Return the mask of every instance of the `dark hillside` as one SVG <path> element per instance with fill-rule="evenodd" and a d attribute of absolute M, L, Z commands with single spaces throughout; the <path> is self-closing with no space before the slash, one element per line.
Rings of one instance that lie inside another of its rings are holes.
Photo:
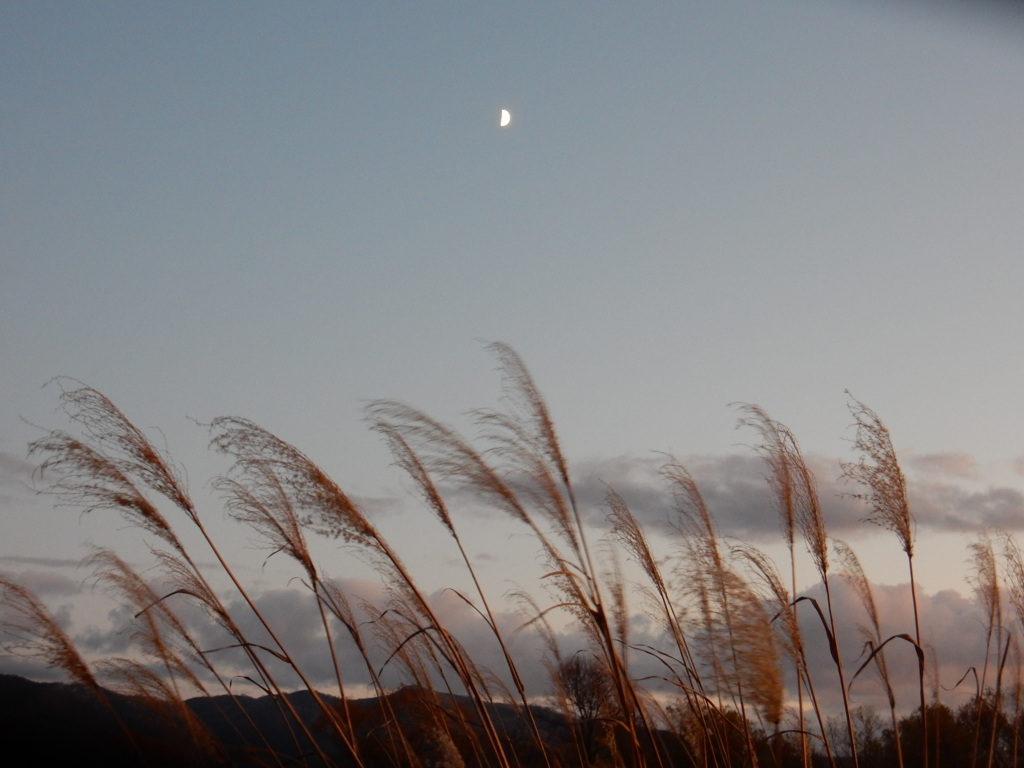
<path fill-rule="evenodd" d="M 152 767 L 213 764 L 191 746 L 179 722 L 171 722 L 137 699 L 112 692 L 106 693 L 116 716 L 93 692 L 78 684 L 33 682 L 17 676 L 0 675 L 0 733 L 5 749 L 4 764 L 10 766 L 72 765 L 88 763 L 107 766 L 132 766 L 147 765 Z"/>
<path fill-rule="evenodd" d="M 235 704 L 228 695 L 189 699 L 188 706 L 213 737 L 205 750 L 195 746 L 182 720 L 135 697 L 108 692 L 109 708 L 91 691 L 78 684 L 36 682 L 12 675 L 0 675 L 0 734 L 11 760 L 3 764 L 14 766 L 76 764 L 87 754 L 91 763 L 107 766 L 199 766 L 224 764 L 242 766 L 276 765 L 278 761 L 312 766 L 323 765 L 291 717 L 285 717 L 272 697 L 237 696 Z M 471 751 L 465 747 L 476 727 L 467 698 L 435 695 L 412 687 L 397 691 L 384 699 L 373 698 L 350 701 L 365 762 L 373 765 L 375 752 L 383 756 L 396 732 L 401 731 L 416 758 L 423 759 L 433 752 L 440 761 L 446 744 L 452 743 L 459 752 Z M 293 707 L 312 732 L 324 753 L 337 765 L 350 765 L 345 748 L 323 722 L 323 714 L 307 691 L 287 695 Z M 513 751 L 529 751 L 530 735 L 519 709 L 501 703 L 489 705 L 489 714 Z M 533 713 L 549 746 L 572 749 L 571 736 L 562 714 L 537 706 Z M 336 697 L 322 695 L 332 707 L 341 704 Z M 442 731 L 451 734 L 450 738 L 438 737 Z"/>

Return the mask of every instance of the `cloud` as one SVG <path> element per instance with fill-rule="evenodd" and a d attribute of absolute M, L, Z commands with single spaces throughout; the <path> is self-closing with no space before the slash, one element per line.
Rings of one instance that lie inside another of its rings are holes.
<path fill-rule="evenodd" d="M 384 497 L 352 496 L 350 500 L 368 517 L 374 519 L 396 514 L 401 512 L 406 502 L 405 498 L 393 497 Z"/>
<path fill-rule="evenodd" d="M 4 479 L 13 478 L 29 478 L 35 469 L 35 465 L 23 459 L 6 452 L 0 451 L 0 478 Z"/>
<path fill-rule="evenodd" d="M 929 594 L 918 591 L 923 646 L 934 651 L 942 699 L 955 707 L 973 694 L 973 686 L 954 686 L 972 665 L 979 669 L 985 657 L 985 636 L 982 611 L 976 602 L 952 590 Z M 857 596 L 841 578 L 832 581 L 833 610 L 836 617 L 836 629 L 853 706 L 865 704 L 884 712 L 889 706 L 873 664 L 853 680 L 853 675 L 866 659 L 865 639 L 859 627 L 870 624 Z M 837 712 L 842 704 L 838 691 L 838 679 L 820 621 L 809 605 L 799 608 L 811 673 L 824 708 Z M 916 653 L 910 643 L 895 639 L 887 645 L 885 653 L 898 707 L 904 714 L 918 706 L 919 696 Z M 883 639 L 902 633 L 915 634 L 909 584 L 896 585 L 873 585 L 873 594 L 881 625 Z M 823 586 L 819 585 L 803 594 L 817 600 L 824 611 L 826 602 Z M 935 674 L 929 657 L 929 678 Z"/>
<path fill-rule="evenodd" d="M 1013 531 L 1024 528 L 1024 493 L 1007 485 L 976 489 L 985 476 L 975 458 L 964 454 L 930 454 L 910 457 L 907 483 L 911 511 L 918 526 L 943 531 L 981 531 L 992 526 Z M 690 456 L 681 462 L 692 474 L 721 535 L 754 542 L 777 539 L 781 529 L 762 459 L 755 456 L 728 455 L 720 456 Z M 574 469 L 577 495 L 595 525 L 603 522 L 609 487 L 620 494 L 640 521 L 651 530 L 670 531 L 674 520 L 670 482 L 660 473 L 667 460 L 663 457 L 640 458 L 627 456 L 578 464 Z M 869 530 L 864 521 L 870 511 L 865 502 L 852 496 L 865 490 L 844 480 L 838 460 L 809 455 L 805 459 L 816 479 L 819 498 L 829 533 L 843 538 Z"/>
<path fill-rule="evenodd" d="M 32 591 L 37 597 L 77 595 L 80 591 L 81 583 L 62 574 L 49 570 L 25 569 L 10 574 L 15 581 Z M 31 558 L 3 558 L 2 561 L 31 561 Z M 51 565 L 45 562 L 41 565 Z M 63 563 L 58 559 L 57 563 Z"/>
<path fill-rule="evenodd" d="M 360 693 L 372 685 L 368 664 L 375 670 L 383 672 L 382 679 L 389 687 L 411 682 L 399 659 L 389 658 L 398 645 L 413 636 L 414 629 L 399 622 L 398 636 L 384 632 L 387 621 L 398 617 L 388 611 L 388 593 L 381 584 L 368 581 L 343 579 L 338 581 L 355 609 L 358 627 L 369 650 L 369 661 L 363 657 L 346 629 L 334 618 L 329 623 L 345 685 Z M 309 681 L 322 690 L 335 690 L 336 679 L 330 651 L 313 594 L 301 589 L 274 589 L 252 596 L 256 608 Z M 468 601 L 451 589 L 428 594 L 427 599 L 442 625 L 464 647 L 475 664 L 490 671 L 506 690 L 514 690 L 501 649 L 478 609 L 478 601 Z M 546 667 L 539 662 L 544 648 L 534 630 L 521 630 L 525 617 L 503 604 L 496 608 L 495 621 L 513 656 L 521 662 L 520 673 L 530 693 L 547 692 L 551 688 Z M 278 648 L 264 626 L 240 596 L 228 601 L 228 609 L 250 641 L 268 648 Z M 209 650 L 231 646 L 235 641 L 207 618 L 190 609 L 186 622 L 203 648 Z M 211 655 L 223 675 L 253 675 L 251 665 L 241 650 L 234 647 Z M 268 652 L 259 653 L 284 689 L 302 688 L 301 679 Z M 113 647 L 124 634 L 83 634 L 91 651 Z"/>
<path fill-rule="evenodd" d="M 91 624 L 74 634 L 73 641 L 80 652 L 92 658 L 109 658 L 129 656 L 133 647 L 132 628 L 139 620 L 135 619 L 133 610 L 125 606 L 116 608 L 109 612 L 108 617 L 111 623 L 102 627 Z"/>
<path fill-rule="evenodd" d="M 16 565 L 35 565 L 50 568 L 68 568 L 77 569 L 81 564 L 81 560 L 77 560 L 68 558 L 54 558 L 23 556 L 6 555 L 0 557 L 0 563 L 8 563 Z"/>
<path fill-rule="evenodd" d="M 908 453 L 900 459 L 906 471 L 945 477 L 954 477 L 967 480 L 978 480 L 981 476 L 981 467 L 975 458 L 968 454 L 940 453 L 920 454 Z"/>
<path fill-rule="evenodd" d="M 971 491 L 951 484 L 939 483 L 913 484 L 908 482 L 908 492 L 912 511 L 918 524 L 943 530 L 979 532 L 990 527 L 1011 531 L 1024 528 L 1024 494 L 1015 489 L 1007 487 L 994 487 L 981 491 Z"/>
<path fill-rule="evenodd" d="M 690 456 L 680 462 L 692 475 L 721 535 L 752 541 L 777 539 L 781 529 L 770 487 L 765 478 L 766 464 L 756 456 L 727 455 L 723 456 Z M 671 531 L 675 518 L 672 503 L 672 484 L 660 473 L 667 460 L 663 457 L 640 458 L 621 457 L 582 464 L 575 469 L 578 498 L 593 509 L 603 508 L 609 486 L 623 497 L 642 524 L 661 531 Z M 863 527 L 864 508 L 862 503 L 849 497 L 847 488 L 839 479 L 840 471 L 838 462 L 809 456 L 806 461 L 817 479 L 818 493 L 826 522 L 832 532 L 843 532 Z"/>

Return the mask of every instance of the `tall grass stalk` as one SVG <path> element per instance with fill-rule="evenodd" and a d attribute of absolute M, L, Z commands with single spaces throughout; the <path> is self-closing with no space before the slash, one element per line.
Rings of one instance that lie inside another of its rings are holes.
<path fill-rule="evenodd" d="M 648 729 L 643 705 L 629 678 L 625 658 L 620 652 L 614 633 L 614 607 L 607 609 L 599 577 L 566 461 L 547 404 L 518 353 L 506 344 L 494 341 L 487 348 L 497 356 L 503 377 L 503 388 L 509 411 L 504 415 L 494 411 L 478 411 L 479 421 L 485 428 L 484 436 L 514 470 L 519 470 L 526 481 L 525 488 L 537 505 L 557 526 L 584 578 L 585 590 L 576 596 L 588 612 L 612 678 L 621 713 L 620 725 L 628 737 L 634 762 L 642 759 L 637 723 Z M 655 750 L 655 756 L 660 762 L 660 754 Z"/>
<path fill-rule="evenodd" d="M 904 764 L 895 699 L 883 646 L 885 642 L 882 636 L 881 625 L 870 583 L 855 552 L 844 542 L 833 539 L 833 546 L 844 569 L 843 576 L 853 589 L 870 621 L 870 626 L 859 625 L 858 628 L 866 641 L 866 645 L 887 697 L 898 765 L 902 768 Z"/>
<path fill-rule="evenodd" d="M 673 462 L 662 470 L 672 483 L 678 530 L 684 537 L 686 552 L 683 578 L 695 585 L 709 643 L 709 659 L 719 697 L 724 691 L 731 697 L 739 712 L 747 751 L 752 764 L 757 766 L 757 756 L 752 737 L 747 709 L 750 695 L 769 691 L 758 688 L 759 679 L 773 664 L 773 654 L 749 648 L 749 644 L 758 637 L 765 638 L 765 632 L 753 633 L 742 611 L 750 606 L 742 581 L 727 563 L 720 547 L 714 524 L 692 475 L 681 465 Z M 719 645 L 725 645 L 726 653 L 724 660 L 717 655 Z M 749 689 L 747 684 L 750 677 L 756 683 Z"/>
<path fill-rule="evenodd" d="M 797 524 L 797 463 L 801 457 L 795 439 L 789 429 L 779 422 L 769 417 L 760 406 L 749 404 L 739 404 L 740 412 L 746 414 L 738 420 L 738 425 L 753 428 L 761 436 L 761 444 L 755 448 L 769 466 L 767 481 L 774 494 L 774 500 L 790 561 L 790 588 L 793 595 L 797 594 L 797 577 L 795 544 Z M 801 752 L 804 768 L 809 768 L 811 755 L 806 731 L 804 707 L 804 666 L 796 654 L 792 654 L 796 672 L 798 705 L 798 727 L 801 744 Z M 799 634 L 799 624 L 795 618 L 795 609 L 787 603 L 782 609 L 792 614 L 786 623 Z"/>
<path fill-rule="evenodd" d="M 410 475 L 428 506 L 453 539 L 483 607 L 483 616 L 488 627 L 498 644 L 527 719 L 537 747 L 546 765 L 550 766 L 542 737 L 536 722 L 517 666 L 509 650 L 508 645 L 499 628 L 497 620 L 466 549 L 453 521 L 447 504 L 426 467 L 397 428 L 386 420 L 374 421 L 372 428 L 383 435 L 398 465 Z"/>
<path fill-rule="evenodd" d="M 972 766 L 977 765 L 983 711 L 987 691 L 989 662 L 993 645 L 997 653 L 1002 644 L 1003 619 L 1002 614 L 1002 595 L 997 560 L 992 539 L 986 534 L 981 534 L 976 541 L 970 544 L 970 550 L 972 554 L 973 572 L 969 578 L 973 584 L 975 593 L 985 612 L 985 652 L 976 705 L 976 719 L 977 727 L 972 758 Z M 992 728 L 989 741 L 987 766 L 991 767 L 994 755 L 996 729 Z M 995 720 L 1000 716 L 1002 703 L 998 695 L 992 703 Z"/>
<path fill-rule="evenodd" d="M 781 496 L 786 513 L 784 524 L 788 537 L 792 535 L 792 523 L 799 530 L 820 578 L 825 592 L 827 615 L 823 614 L 815 601 L 811 600 L 822 622 L 829 646 L 830 654 L 836 667 L 848 739 L 854 768 L 858 768 L 859 761 L 853 721 L 842 657 L 837 635 L 829 571 L 829 539 L 818 495 L 816 481 L 801 453 L 795 438 L 781 425 L 768 419 L 757 409 L 753 409 L 753 424 L 770 438 L 763 450 L 769 458 L 771 465 L 781 467 L 773 475 L 772 485 Z"/>
<path fill-rule="evenodd" d="M 906 481 L 895 452 L 889 431 L 875 412 L 847 392 L 850 398 L 849 409 L 855 421 L 854 449 L 860 454 L 858 461 L 842 464 L 844 475 L 865 488 L 865 492 L 852 494 L 870 505 L 867 520 L 894 533 L 907 559 L 913 610 L 915 639 L 918 648 L 923 648 L 914 566 L 914 525 L 907 497 Z M 922 750 L 924 766 L 928 768 L 928 722 L 923 674 L 920 681 L 920 705 L 922 721 Z"/>
<path fill-rule="evenodd" d="M 635 688 L 631 685 L 613 630 L 613 618 L 602 593 L 600 576 L 595 569 L 566 464 L 545 404 L 522 362 L 506 345 L 493 345 L 506 376 L 506 398 L 513 412 L 481 411 L 476 414 L 494 456 L 501 464 L 503 472 L 452 430 L 411 407 L 395 401 L 376 401 L 367 410 L 374 427 L 400 437 L 415 455 L 425 471 L 439 480 L 475 494 L 527 526 L 541 547 L 551 570 L 547 576 L 561 595 L 561 605 L 574 614 L 605 660 L 611 673 L 620 714 L 617 724 L 627 736 L 634 762 L 642 760 L 636 717 L 643 717 Z M 557 539 L 546 534 L 532 513 L 534 509 L 553 527 Z"/>
<path fill-rule="evenodd" d="M 804 640 L 792 598 L 770 558 L 762 552 L 751 546 L 740 546 L 733 553 L 744 562 L 753 575 L 754 581 L 761 584 L 765 593 L 765 601 L 773 613 L 772 623 L 781 627 L 782 646 L 797 670 L 798 686 L 805 683 L 819 730 L 826 758 L 831 766 L 836 764 L 827 732 L 824 715 L 819 703 L 807 662 Z M 801 762 L 805 764 L 810 758 L 805 718 L 802 712 L 798 716 L 798 734 L 800 738 Z"/>
<path fill-rule="evenodd" d="M 612 535 L 633 557 L 652 584 L 654 591 L 655 616 L 668 632 L 678 655 L 678 666 L 683 673 L 674 672 L 670 680 L 681 690 L 688 709 L 700 724 L 698 731 L 702 741 L 698 744 L 687 743 L 691 755 L 709 756 L 725 752 L 720 728 L 714 726 L 717 719 L 711 717 L 707 707 L 706 691 L 674 600 L 642 527 L 622 497 L 610 488 L 606 497 Z"/>

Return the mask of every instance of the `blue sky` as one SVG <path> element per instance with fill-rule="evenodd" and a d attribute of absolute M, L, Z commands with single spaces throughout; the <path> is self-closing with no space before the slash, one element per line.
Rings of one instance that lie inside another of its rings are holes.
<path fill-rule="evenodd" d="M 372 500 L 412 560 L 439 569 L 418 541 L 428 523 L 414 506 L 393 502 L 406 492 L 381 445 L 360 420 L 367 400 L 393 396 L 466 427 L 465 411 L 497 402 L 500 380 L 480 339 L 506 341 L 521 353 L 545 395 L 582 484 L 629 474 L 609 463 L 650 468 L 654 450 L 699 457 L 739 530 L 755 530 L 721 468 L 754 437 L 735 432 L 735 401 L 754 402 L 791 427 L 833 491 L 838 459 L 850 459 L 846 388 L 880 412 L 918 479 L 923 536 L 932 536 L 934 559 L 921 570 L 936 588 L 951 585 L 949 561 L 962 562 L 964 538 L 994 519 L 1014 531 L 1024 527 L 1020 393 L 1024 216 L 1024 18 L 1008 7 L 840 2 L 736 2 L 708 4 L 291 4 L 21 3 L 0 11 L 0 411 L 0 557 L 80 558 L 80 542 L 124 535 L 116 525 L 55 511 L 24 489 L 26 444 L 44 427 L 63 427 L 50 377 L 71 375 L 104 392 L 142 427 L 156 426 L 200 493 L 221 465 L 205 452 L 206 433 L 190 420 L 244 414 L 299 446 L 355 495 Z M 900 582 L 895 552 L 861 554 L 880 582 Z M 510 128 L 497 128 L 502 107 L 513 113 Z"/>

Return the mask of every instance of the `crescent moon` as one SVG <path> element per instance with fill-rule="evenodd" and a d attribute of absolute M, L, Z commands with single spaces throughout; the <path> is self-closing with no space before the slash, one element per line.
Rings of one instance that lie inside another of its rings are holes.
<path fill-rule="evenodd" d="M 502 109 L 500 114 L 500 118 L 499 127 L 505 127 L 509 125 L 511 121 L 511 116 L 508 110 Z"/>

